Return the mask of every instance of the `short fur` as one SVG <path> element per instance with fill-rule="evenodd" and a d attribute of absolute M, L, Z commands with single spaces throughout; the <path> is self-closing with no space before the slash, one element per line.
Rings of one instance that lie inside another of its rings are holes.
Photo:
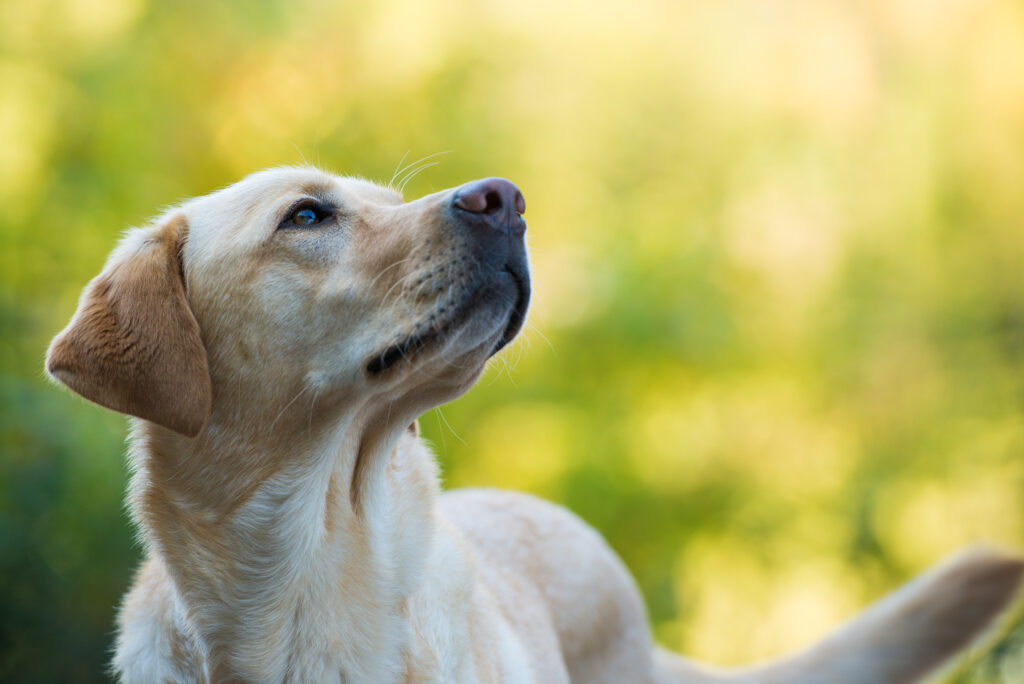
<path fill-rule="evenodd" d="M 484 489 L 440 494 L 434 461 L 417 436 L 415 417 L 469 389 L 492 353 L 514 333 L 516 309 L 524 306 L 525 253 L 519 237 L 480 236 L 446 190 L 407 204 L 389 189 L 311 169 L 272 169 L 175 209 L 149 227 L 132 230 L 86 290 L 68 327 L 54 340 L 46 360 L 50 375 L 90 400 L 132 416 L 130 505 L 148 554 L 121 609 L 114 669 L 125 682 L 609 682 L 728 682 L 878 684 L 912 682 L 932 671 L 986 630 L 1018 590 L 1022 561 L 984 550 L 958 556 L 877 604 L 808 651 L 759 669 L 724 672 L 703 668 L 652 647 L 641 599 L 622 563 L 595 532 L 565 509 L 523 495 Z M 288 209 L 304 197 L 313 197 L 334 212 L 326 223 L 305 229 L 287 225 Z"/>

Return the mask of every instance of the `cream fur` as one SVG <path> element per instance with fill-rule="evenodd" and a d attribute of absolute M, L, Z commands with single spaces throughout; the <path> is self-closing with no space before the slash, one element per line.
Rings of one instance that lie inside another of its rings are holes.
<path fill-rule="evenodd" d="M 568 511 L 525 495 L 486 490 L 440 493 L 433 459 L 410 426 L 421 412 L 461 394 L 473 384 L 507 327 L 517 296 L 501 263 L 491 263 L 452 205 L 452 190 L 407 203 L 389 189 L 311 169 L 272 169 L 174 209 L 152 226 L 131 231 L 83 297 L 78 315 L 51 347 L 47 365 L 55 377 L 89 398 L 148 419 L 136 419 L 130 440 L 130 506 L 148 553 L 121 610 L 114 669 L 125 682 L 535 682 L 824 682 L 878 684 L 914 681 L 934 669 L 987 628 L 1018 588 L 1021 561 L 985 551 L 961 556 L 903 589 L 804 654 L 755 670 L 716 673 L 652 648 L 641 599 L 625 568 L 601 538 Z M 160 347 L 169 370 L 191 380 L 177 396 L 152 398 L 135 386 L 118 393 L 148 361 L 136 350 Z M 188 303 L 152 296 L 134 301 L 138 287 L 108 287 L 173 258 Z M 376 375 L 366 360 L 455 311 L 463 313 L 411 357 Z M 309 195 L 334 208 L 334 223 L 314 228 L 279 228 L 290 206 Z M 165 307 L 183 307 L 174 320 L 196 320 L 200 337 L 182 333 L 179 351 L 163 349 Z M 506 246 L 513 260 L 522 245 Z"/>

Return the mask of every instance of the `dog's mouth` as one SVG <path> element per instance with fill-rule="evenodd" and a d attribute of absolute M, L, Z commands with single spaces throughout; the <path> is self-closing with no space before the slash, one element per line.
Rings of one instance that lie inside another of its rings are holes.
<path fill-rule="evenodd" d="M 411 335 L 400 342 L 387 348 L 382 352 L 370 358 L 365 367 L 369 375 L 380 375 L 401 362 L 407 362 L 413 360 L 421 350 L 431 347 L 471 318 L 478 308 L 496 294 L 493 287 L 484 286 L 475 290 L 455 311 L 452 315 L 432 325 L 424 331 Z M 492 356 L 514 339 L 524 324 L 529 302 L 530 292 L 528 275 L 517 273 L 517 269 L 507 266 L 500 272 L 499 277 L 509 277 L 516 289 L 515 299 L 500 337 L 487 356 Z"/>
<path fill-rule="evenodd" d="M 528 276 L 517 274 L 514 269 L 508 268 L 504 271 L 510 275 L 516 288 L 516 298 L 507 323 L 499 340 L 489 354 L 495 354 L 512 341 L 523 327 L 528 309 L 530 293 Z"/>

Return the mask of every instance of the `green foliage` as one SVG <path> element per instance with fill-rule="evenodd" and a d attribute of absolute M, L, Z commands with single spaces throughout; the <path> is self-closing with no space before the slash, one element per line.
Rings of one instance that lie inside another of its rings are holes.
<path fill-rule="evenodd" d="M 451 485 L 493 485 L 530 490 L 566 504 L 602 531 L 634 572 L 648 601 L 655 633 L 665 645 L 725 664 L 766 657 L 808 642 L 841 619 L 964 544 L 985 540 L 1024 549 L 1024 243 L 1020 216 L 1024 216 L 1024 15 L 1012 0 L 966 3 L 710 0 L 694 3 L 472 3 L 463 1 L 148 3 L 143 0 L 0 0 L 0 587 L 0 680 L 85 682 L 105 676 L 115 608 L 139 555 L 123 511 L 122 420 L 50 386 L 42 377 L 43 351 L 122 230 L 181 198 L 208 192 L 263 166 L 307 162 L 387 182 L 398 163 L 449 150 L 407 186 L 409 198 L 490 174 L 511 177 L 525 192 L 537 296 L 527 332 L 469 395 L 421 419 Z M 948 676 L 958 684 L 1024 680 L 1024 629 L 1011 626 Z"/>

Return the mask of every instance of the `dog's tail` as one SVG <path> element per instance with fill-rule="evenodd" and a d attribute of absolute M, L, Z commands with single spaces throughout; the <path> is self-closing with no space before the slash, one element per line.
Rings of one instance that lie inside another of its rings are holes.
<path fill-rule="evenodd" d="M 671 653 L 659 650 L 655 655 L 658 684 L 899 684 L 915 682 L 936 669 L 987 631 L 1016 595 L 1024 572 L 1024 561 L 988 550 L 972 550 L 953 557 L 878 602 L 839 628 L 824 640 L 801 653 L 752 669 L 716 671 L 705 669 Z"/>

